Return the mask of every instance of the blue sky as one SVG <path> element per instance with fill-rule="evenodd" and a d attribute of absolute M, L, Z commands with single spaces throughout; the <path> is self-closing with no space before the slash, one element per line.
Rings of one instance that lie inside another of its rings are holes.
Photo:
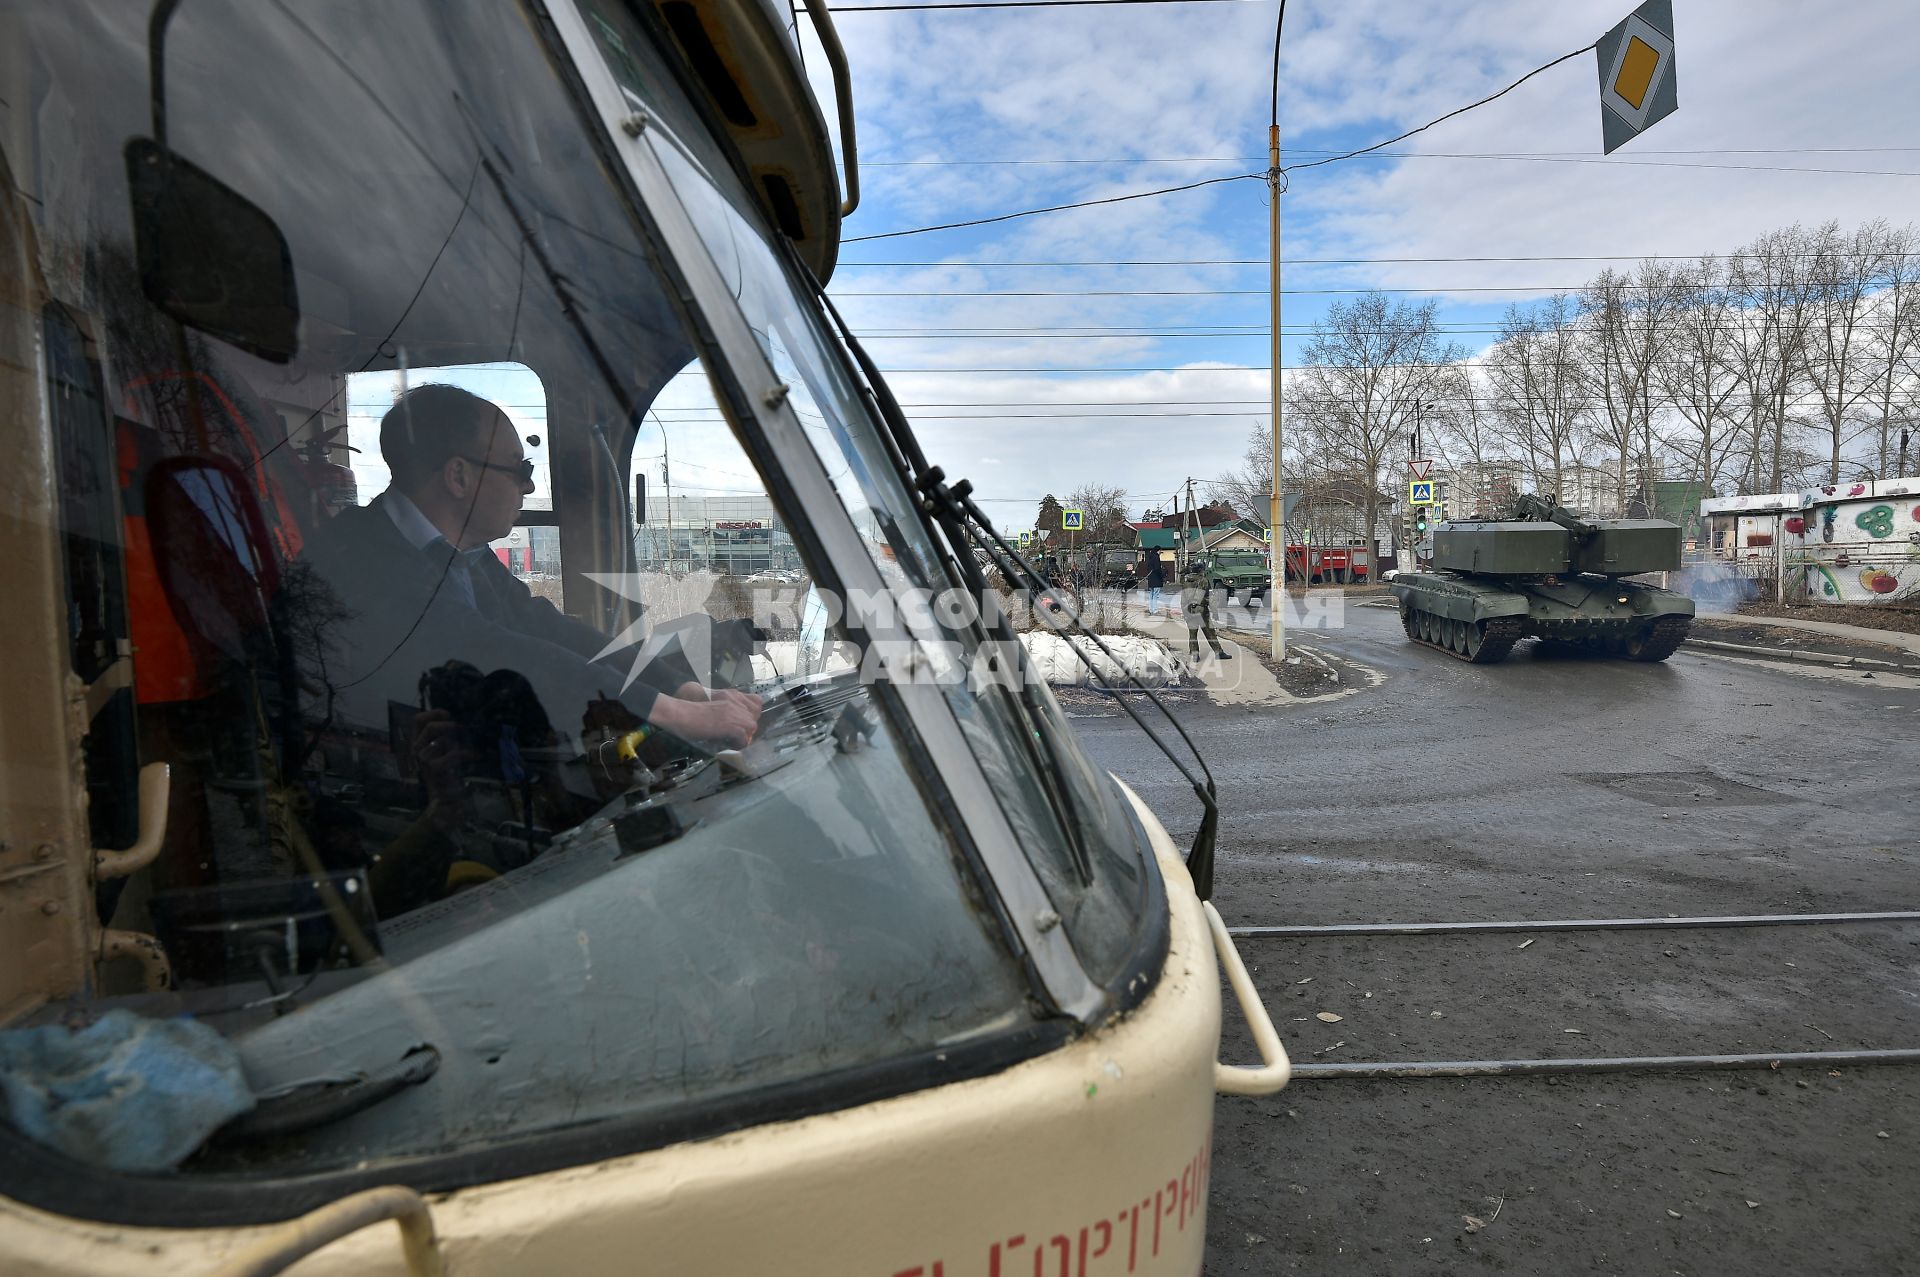
<path fill-rule="evenodd" d="M 1477 352 L 1506 305 L 1582 284 L 1615 255 L 1723 253 L 1788 222 L 1911 220 L 1920 185 L 1920 94 L 1907 63 L 1920 41 L 1920 6 L 1884 3 L 1826 6 L 1727 0 L 1674 0 L 1679 112 L 1603 160 L 1594 56 L 1563 63 L 1496 102 L 1370 158 L 1296 173 L 1284 202 L 1285 346 L 1291 356 L 1328 303 L 1373 286 L 1439 298 L 1441 321 Z M 1203 480 L 1238 463 L 1250 431 L 1267 425 L 1265 371 L 1267 340 L 1266 266 L 991 265 L 987 263 L 1266 261 L 1266 187 L 1242 181 L 1172 196 L 956 231 L 846 244 L 832 290 L 885 369 L 935 460 L 973 481 L 1008 523 L 1028 517 L 1026 502 L 1091 480 L 1124 487 L 1138 507 L 1164 500 L 1187 475 Z M 1091 6 L 990 12 L 837 14 L 853 70 L 864 201 L 844 227 L 849 238 L 1264 169 L 1274 4 L 1248 3 Z M 1590 43 L 1630 11 L 1625 0 L 1453 4 L 1290 0 L 1282 55 L 1281 120 L 1287 163 L 1369 144 L 1490 93 L 1540 64 Z M 1390 262 L 1379 258 L 1589 257 L 1590 261 Z M 816 44 L 803 36 L 821 102 L 833 100 Z"/>

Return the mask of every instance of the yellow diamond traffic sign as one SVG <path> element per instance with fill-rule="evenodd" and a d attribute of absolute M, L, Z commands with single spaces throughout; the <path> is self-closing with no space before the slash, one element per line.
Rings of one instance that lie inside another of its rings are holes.
<path fill-rule="evenodd" d="M 1610 153 L 1677 108 L 1674 65 L 1672 0 L 1650 0 L 1601 38 L 1596 47 L 1601 96 L 1604 152 Z"/>

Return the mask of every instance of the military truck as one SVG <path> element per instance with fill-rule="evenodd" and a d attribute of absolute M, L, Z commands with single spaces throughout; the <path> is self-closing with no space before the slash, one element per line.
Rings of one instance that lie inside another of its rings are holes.
<path fill-rule="evenodd" d="M 1686 638 L 1695 610 L 1693 599 L 1623 577 L 1680 567 L 1682 535 L 1677 524 L 1656 520 L 1602 520 L 1574 513 L 1551 498 L 1525 494 L 1516 503 L 1514 520 L 1442 523 L 1432 531 L 1431 571 L 1401 571 L 1391 582 L 1408 638 L 1474 663 L 1497 663 L 1523 636 L 1647 663 L 1667 659 Z"/>
<path fill-rule="evenodd" d="M 1210 588 L 1223 593 L 1230 603 L 1236 591 L 1240 592 L 1249 607 L 1257 606 L 1267 595 L 1271 580 L 1271 571 L 1266 555 L 1258 550 L 1212 550 L 1198 557 L 1208 565 Z"/>
<path fill-rule="evenodd" d="M 1107 589 L 1131 590 L 1137 586 L 1140 560 L 1132 551 L 1110 548 L 1099 556 L 1097 574 L 1098 584 Z"/>

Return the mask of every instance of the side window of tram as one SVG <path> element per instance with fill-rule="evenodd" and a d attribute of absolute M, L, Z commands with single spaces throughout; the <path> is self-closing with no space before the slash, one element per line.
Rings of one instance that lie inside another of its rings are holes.
<path fill-rule="evenodd" d="M 636 595 L 652 630 L 671 633 L 686 618 L 727 628 L 713 633 L 753 634 L 759 657 L 758 678 L 795 674 L 802 613 L 810 579 L 789 526 L 727 422 L 701 364 L 696 359 L 667 381 L 645 413 L 630 455 Z"/>
<path fill-rule="evenodd" d="M 547 394 L 539 376 L 523 363 L 501 362 L 354 374 L 347 377 L 348 433 L 356 505 L 391 502 L 390 491 L 398 491 L 381 450 L 382 428 L 399 397 L 406 389 L 435 384 L 456 386 L 498 407 L 511 429 L 489 439 L 488 455 L 475 458 L 488 466 L 505 467 L 503 478 L 518 478 L 510 468 L 523 462 L 531 465 L 532 492 L 525 493 L 515 526 L 488 544 L 493 553 L 532 593 L 565 610 L 560 531 L 555 511 Z"/>

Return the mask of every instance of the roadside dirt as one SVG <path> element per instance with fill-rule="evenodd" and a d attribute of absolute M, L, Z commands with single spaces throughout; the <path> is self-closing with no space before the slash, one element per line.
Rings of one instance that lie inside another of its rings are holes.
<path fill-rule="evenodd" d="M 1906 665 L 1918 664 L 1912 653 L 1893 645 L 1854 640 L 1844 637 L 1743 621 L 1737 616 L 1697 616 L 1691 631 L 1692 637 L 1791 651 L 1815 652 L 1885 661 Z"/>
<path fill-rule="evenodd" d="M 1855 605 L 1831 605 L 1809 606 L 1781 605 L 1768 602 L 1747 602 L 1739 605 L 1738 614 L 1830 622 L 1920 635 L 1920 609 Z"/>

